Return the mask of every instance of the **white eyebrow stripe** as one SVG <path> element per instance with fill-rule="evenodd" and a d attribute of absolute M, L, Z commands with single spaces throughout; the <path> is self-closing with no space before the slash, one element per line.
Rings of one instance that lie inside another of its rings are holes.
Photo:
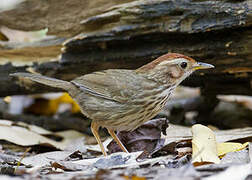
<path fill-rule="evenodd" d="M 185 61 L 189 61 L 187 59 L 181 58 L 176 58 L 176 59 L 168 61 L 163 61 L 157 65 L 161 65 L 174 64 L 178 64 L 180 62 Z"/>

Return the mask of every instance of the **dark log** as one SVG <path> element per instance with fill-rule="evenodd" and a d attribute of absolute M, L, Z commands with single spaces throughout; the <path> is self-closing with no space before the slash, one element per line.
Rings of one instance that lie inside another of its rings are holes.
<path fill-rule="evenodd" d="M 166 0 L 154 1 L 146 1 L 141 0 L 123 4 L 111 8 L 104 11 L 98 15 L 89 17 L 82 20 L 82 33 L 68 40 L 64 44 L 64 49 L 60 61 L 32 65 L 33 70 L 49 76 L 55 77 L 66 80 L 70 80 L 80 75 L 103 69 L 114 68 L 127 68 L 134 69 L 146 63 L 167 52 L 176 52 L 186 54 L 198 60 L 214 64 L 217 67 L 213 70 L 198 72 L 186 80 L 183 84 L 189 86 L 199 86 L 204 88 L 205 94 L 245 94 L 252 95 L 251 86 L 252 88 L 252 32 L 250 28 L 252 24 L 252 17 L 251 4 L 249 0 L 237 1 L 212 1 L 208 0 L 198 1 L 189 0 L 175 1 Z M 32 89 L 18 86 L 18 81 L 5 77 L 9 72 L 19 71 L 23 71 L 25 67 L 18 67 L 16 71 L 14 66 L 7 72 L 2 72 L 5 76 L 4 82 L 0 82 L 6 86 L 0 89 L 1 95 L 21 94 L 29 92 L 43 92 L 46 88 L 34 84 Z M 12 89 L 7 92 L 6 89 Z"/>

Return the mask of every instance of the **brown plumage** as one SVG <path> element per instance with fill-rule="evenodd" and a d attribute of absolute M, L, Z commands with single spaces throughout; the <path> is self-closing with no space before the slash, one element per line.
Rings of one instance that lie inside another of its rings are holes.
<path fill-rule="evenodd" d="M 64 89 L 74 98 L 79 105 L 83 114 L 92 119 L 91 129 L 102 150 L 103 153 L 106 157 L 106 153 L 98 135 L 98 130 L 100 126 L 107 128 L 111 135 L 125 152 L 127 151 L 115 134 L 114 131 L 130 131 L 135 129 L 158 114 L 166 103 L 169 97 L 178 84 L 182 81 L 194 71 L 200 69 L 212 68 L 214 66 L 204 63 L 197 63 L 194 59 L 180 54 L 172 53 L 168 53 L 145 65 L 135 70 L 112 69 L 96 72 L 79 77 L 69 82 L 29 73 L 16 73 L 11 75 L 29 79 L 46 85 Z"/>

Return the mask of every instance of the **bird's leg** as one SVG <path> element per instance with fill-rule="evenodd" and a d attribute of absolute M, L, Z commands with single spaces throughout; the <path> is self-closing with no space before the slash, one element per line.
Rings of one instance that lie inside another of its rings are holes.
<path fill-rule="evenodd" d="M 101 149 L 104 156 L 107 156 L 107 154 L 103 145 L 100 138 L 99 133 L 98 135 L 99 125 L 97 123 L 93 122 L 91 124 L 91 130 L 96 139 L 96 140 L 98 143 Z"/>
<path fill-rule="evenodd" d="M 124 152 L 129 153 L 125 147 L 114 132 L 113 130 L 107 129 L 109 133 L 117 143 Z"/>

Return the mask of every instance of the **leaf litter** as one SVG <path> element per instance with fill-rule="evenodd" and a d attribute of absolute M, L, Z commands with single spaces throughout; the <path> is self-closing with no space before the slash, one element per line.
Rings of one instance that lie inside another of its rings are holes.
<path fill-rule="evenodd" d="M 10 121 L 4 120 L 0 120 L 0 140 L 5 140 L 12 143 L 22 146 L 27 146 L 40 145 L 51 146 L 56 148 L 62 150 L 66 148 L 70 140 L 79 138 L 84 137 L 84 135 L 76 131 L 71 130 L 67 131 L 59 132 L 54 134 L 51 132 L 34 125 L 31 126 L 24 123 L 19 123 L 17 124 Z M 45 136 L 44 135 L 53 135 L 62 137 L 64 139 L 60 142 L 56 141 Z"/>
<path fill-rule="evenodd" d="M 201 125 L 195 125 L 191 128 L 168 124 L 167 120 L 163 118 L 159 118 L 151 121 L 138 128 L 136 131 L 119 133 L 119 137 L 123 140 L 130 153 L 118 152 L 118 148 L 109 137 L 104 143 L 111 154 L 107 157 L 102 156 L 98 145 L 89 145 L 85 143 L 85 136 L 81 133 L 72 130 L 59 132 L 51 132 L 38 127 L 23 123 L 15 123 L 5 120 L 0 120 L 0 139 L 19 146 L 30 147 L 38 146 L 43 147 L 53 146 L 55 149 L 45 153 L 33 152 L 31 151 L 20 161 L 21 154 L 14 156 L 9 153 L 3 146 L 0 152 L 0 168 L 3 174 L 22 175 L 22 179 L 38 178 L 55 179 L 86 179 L 91 178 L 110 179 L 114 177 L 117 179 L 162 179 L 166 178 L 177 179 L 181 178 L 186 179 L 197 179 L 201 177 L 210 178 L 224 173 L 231 172 L 233 167 L 245 167 L 236 169 L 244 170 L 238 173 L 246 171 L 244 177 L 249 175 L 248 169 L 251 168 L 251 150 L 251 146 L 248 142 L 252 137 L 252 128 L 248 128 L 229 130 L 221 130 L 213 131 L 206 127 Z M 203 162 L 209 162 L 214 163 L 209 165 L 203 163 L 195 168 L 192 163 L 198 161 Z M 60 137 L 60 141 L 48 138 L 48 135 Z M 1 175 L 0 178 L 8 178 L 8 176 Z M 11 169 L 8 173 L 2 169 Z M 210 160 L 213 155 L 215 160 Z M 209 136 L 212 142 L 209 144 Z M 195 152 L 195 146 L 197 146 L 197 151 Z M 20 166 L 16 166 L 20 162 Z"/>

